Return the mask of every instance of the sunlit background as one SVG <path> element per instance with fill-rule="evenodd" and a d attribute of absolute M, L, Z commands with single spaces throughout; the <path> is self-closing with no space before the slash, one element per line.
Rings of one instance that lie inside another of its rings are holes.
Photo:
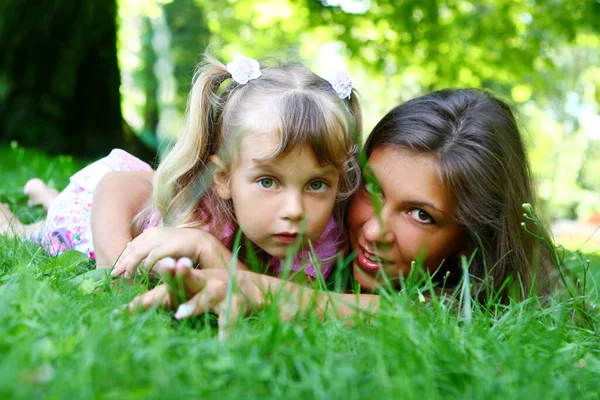
<path fill-rule="evenodd" d="M 528 146 L 543 211 L 554 220 L 577 220 L 600 225 L 600 0 L 397 0 L 97 0 L 24 3 L 19 0 L 0 1 L 0 141 L 4 147 L 14 141 L 53 154 L 69 154 L 85 160 L 97 159 L 120 146 L 150 162 L 164 141 L 175 139 L 178 134 L 195 65 L 208 46 L 225 64 L 238 52 L 253 58 L 274 57 L 302 62 L 322 75 L 335 68 L 348 70 L 363 106 L 365 136 L 387 111 L 399 103 L 433 90 L 450 87 L 475 87 L 488 89 L 516 108 Z"/>
<path fill-rule="evenodd" d="M 546 210 L 553 218 L 587 219 L 600 209 L 600 119 L 599 6 L 597 1 L 536 1 L 490 0 L 478 2 L 455 0 L 426 2 L 418 1 L 316 0 L 293 1 L 277 0 L 119 0 L 119 58 L 122 80 L 122 110 L 127 121 L 136 131 L 160 138 L 177 136 L 194 65 L 208 45 L 226 63 L 237 51 L 254 58 L 270 56 L 302 61 L 320 74 L 334 67 L 347 69 L 361 96 L 366 134 L 385 113 L 396 104 L 432 90 L 448 87 L 479 87 L 489 89 L 516 107 L 527 139 L 539 194 Z"/>

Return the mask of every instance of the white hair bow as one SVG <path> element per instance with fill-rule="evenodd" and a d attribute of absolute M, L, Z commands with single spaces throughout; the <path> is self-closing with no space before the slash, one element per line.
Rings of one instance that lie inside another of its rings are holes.
<path fill-rule="evenodd" d="M 238 53 L 234 57 L 232 61 L 228 63 L 226 67 L 228 72 L 230 73 L 234 81 L 240 84 L 246 84 L 250 80 L 258 78 L 262 75 L 259 64 L 256 60 L 246 57 Z"/>
<path fill-rule="evenodd" d="M 352 82 L 348 74 L 344 71 L 339 70 L 332 73 L 327 80 L 329 81 L 333 88 L 338 94 L 341 99 L 348 99 L 351 97 L 352 87 Z"/>

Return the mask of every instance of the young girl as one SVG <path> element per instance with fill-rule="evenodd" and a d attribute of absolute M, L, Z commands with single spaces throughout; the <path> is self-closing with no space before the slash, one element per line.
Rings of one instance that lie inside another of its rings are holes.
<path fill-rule="evenodd" d="M 176 232 L 189 232 L 183 241 L 198 241 L 199 229 L 209 232 L 230 249 L 239 226 L 247 239 L 254 244 L 258 258 L 265 262 L 268 272 L 278 275 L 290 250 L 299 246 L 300 250 L 292 262 L 291 270 L 301 270 L 310 277 L 327 276 L 339 250 L 346 242 L 341 225 L 345 201 L 359 184 L 356 138 L 360 138 L 360 113 L 357 100 L 347 78 L 329 82 L 299 64 L 261 66 L 254 60 L 238 55 L 226 66 L 208 56 L 196 74 L 188 103 L 184 132 L 160 164 L 153 178 L 152 201 L 147 203 L 134 219 L 133 226 L 144 234 L 130 245 L 113 271 L 113 275 L 131 275 L 141 259 L 147 258 L 152 249 L 144 244 L 159 236 L 165 248 L 182 245 L 181 236 L 171 236 L 167 228 L 148 228 L 160 226 L 187 228 Z M 110 171 L 150 171 L 150 167 L 118 149 L 105 159 L 91 165 L 74 176 L 71 185 L 50 205 L 48 225 L 39 236 L 45 246 L 60 243 L 59 251 L 69 248 L 86 251 L 93 257 L 96 243 L 122 251 L 125 242 L 106 242 L 106 236 L 92 240 L 92 231 L 107 222 L 93 216 L 90 224 L 92 197 L 100 180 Z M 142 198 L 140 189 L 126 195 Z M 319 259 L 311 259 L 311 246 Z M 103 248 L 98 248 L 104 254 L 116 254 Z M 121 211 L 103 209 L 104 213 Z"/>
<path fill-rule="evenodd" d="M 368 163 L 364 184 L 352 197 L 346 218 L 351 248 L 357 255 L 352 266 L 353 278 L 364 294 L 328 293 L 316 292 L 282 280 L 241 271 L 236 272 L 234 298 L 237 310 L 242 313 L 261 308 L 278 293 L 285 292 L 292 296 L 280 296 L 292 303 L 278 305 L 284 319 L 311 310 L 324 316 L 329 310 L 343 316 L 350 316 L 361 310 L 375 311 L 379 306 L 379 295 L 370 294 L 389 283 L 397 287 L 411 270 L 414 260 L 421 260 L 424 268 L 438 277 L 444 291 L 451 294 L 458 288 L 462 276 L 461 255 L 471 260 L 469 268 L 473 298 L 483 302 L 492 299 L 506 303 L 511 298 L 521 299 L 532 294 L 546 295 L 556 288 L 557 267 L 545 245 L 526 231 L 521 224 L 526 223 L 530 230 L 536 230 L 532 223 L 523 217 L 524 211 L 535 204 L 526 152 L 513 114 L 505 103 L 484 91 L 463 89 L 438 91 L 410 101 L 393 109 L 376 126 L 365 144 Z M 189 300 L 175 315 L 181 318 L 209 311 L 219 313 L 223 309 L 230 277 L 227 271 L 191 270 L 185 268 L 185 263 L 178 263 L 175 268 L 163 269 L 163 273 L 183 275 Z M 132 301 L 130 307 L 172 304 L 166 286 L 160 286 Z M 197 262 L 213 263 L 213 253 L 203 252 Z M 378 198 L 379 207 L 373 205 L 373 198 Z"/>

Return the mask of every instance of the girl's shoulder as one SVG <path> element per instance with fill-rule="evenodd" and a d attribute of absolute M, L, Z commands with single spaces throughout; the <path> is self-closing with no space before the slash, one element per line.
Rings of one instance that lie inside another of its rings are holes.
<path fill-rule="evenodd" d="M 151 166 L 138 158 L 120 149 L 113 149 L 109 155 L 92 163 L 76 173 L 70 179 L 71 182 L 75 183 L 87 191 L 93 192 L 101 179 L 109 172 L 122 171 L 152 171 Z"/>

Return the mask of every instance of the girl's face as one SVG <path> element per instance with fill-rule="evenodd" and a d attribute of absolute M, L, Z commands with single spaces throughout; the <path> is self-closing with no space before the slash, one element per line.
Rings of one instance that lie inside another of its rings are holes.
<path fill-rule="evenodd" d="M 307 244 L 309 239 L 314 243 L 324 231 L 331 217 L 337 194 L 340 179 L 338 169 L 332 165 L 321 166 L 309 145 L 298 145 L 288 152 L 273 160 L 266 162 L 258 162 L 273 153 L 279 143 L 277 135 L 261 134 L 248 134 L 241 140 L 240 149 L 226 184 L 217 187 L 220 197 L 232 199 L 237 220 L 247 238 L 274 257 L 285 257 L 287 251 L 303 232 L 303 244 Z"/>
<path fill-rule="evenodd" d="M 353 263 L 353 276 L 364 289 L 373 290 L 385 281 L 383 274 L 396 285 L 400 275 L 406 276 L 411 268 L 411 261 L 422 260 L 426 269 L 433 272 L 440 266 L 443 261 L 460 251 L 462 239 L 461 227 L 455 220 L 456 205 L 454 198 L 440 179 L 432 155 L 420 155 L 404 149 L 383 148 L 374 149 L 367 162 L 372 178 L 366 170 L 364 181 L 357 193 L 352 197 L 347 215 L 347 221 L 352 249 L 358 254 Z M 376 212 L 373 197 L 379 198 L 380 211 Z"/>

